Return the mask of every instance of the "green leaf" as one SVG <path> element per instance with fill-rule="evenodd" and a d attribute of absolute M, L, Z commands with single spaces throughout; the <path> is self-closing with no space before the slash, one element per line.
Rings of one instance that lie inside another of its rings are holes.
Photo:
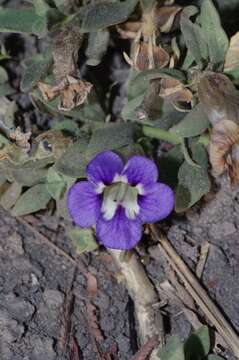
<path fill-rule="evenodd" d="M 87 61 L 87 65 L 93 66 L 97 66 L 101 61 L 101 60 L 105 53 L 106 53 L 109 41 L 109 32 L 106 28 L 106 30 L 100 30 L 96 32 L 91 32 L 89 35 L 88 41 L 88 45 L 86 49 L 85 54 L 86 55 L 88 59 Z"/>
<path fill-rule="evenodd" d="M 51 197 L 47 190 L 46 185 L 44 184 L 37 184 L 29 189 L 21 195 L 21 196 L 17 201 L 13 209 L 12 210 L 12 215 L 15 216 L 20 216 L 36 212 L 37 211 L 46 208 L 49 201 Z"/>
<path fill-rule="evenodd" d="M 7 71 L 3 68 L 5 67 L 0 66 L 0 83 L 1 85 L 7 82 L 8 80 L 8 76 Z"/>
<path fill-rule="evenodd" d="M 24 92 L 28 91 L 35 86 L 36 86 L 39 81 L 46 75 L 49 68 L 52 63 L 52 55 L 48 52 L 43 54 L 38 54 L 29 59 L 25 62 L 25 66 L 26 68 L 24 70 L 23 75 L 20 86 L 22 91 Z"/>
<path fill-rule="evenodd" d="M 0 32 L 26 33 L 39 35 L 43 33 L 46 29 L 46 18 L 40 16 L 35 13 L 34 9 L 20 8 L 22 9 L 5 9 L 1 8 L 0 11 Z"/>
<path fill-rule="evenodd" d="M 180 166 L 184 160 L 183 154 L 182 153 L 180 149 L 180 145 L 177 145 L 165 153 L 162 153 L 162 154 L 159 159 L 160 169 L 160 181 L 169 185 L 170 187 L 175 188 L 177 184 L 177 179 L 178 171 Z"/>
<path fill-rule="evenodd" d="M 0 199 L 0 203 L 3 208 L 7 210 L 11 209 L 15 204 L 17 200 L 20 196 L 22 191 L 22 185 L 19 184 L 15 182 L 11 184 L 3 194 Z"/>
<path fill-rule="evenodd" d="M 44 0 L 34 0 L 33 4 L 34 4 L 35 11 L 37 15 L 42 16 L 46 15 L 48 11 L 50 8 L 46 1 Z"/>
<path fill-rule="evenodd" d="M 120 23 L 125 22 L 134 9 L 138 1 L 139 0 L 127 0 L 123 2 L 116 1 L 112 1 L 102 1 L 101 2 L 89 5 L 83 17 L 81 28 L 81 32 L 87 32 L 96 31 Z"/>
<path fill-rule="evenodd" d="M 7 96 L 12 94 L 16 92 L 16 90 L 11 87 L 8 83 L 6 83 L 1 85 L 0 86 L 0 97 Z"/>
<path fill-rule="evenodd" d="M 207 170 L 201 167 L 192 166 L 187 163 L 189 162 L 184 161 L 179 170 L 178 175 L 179 184 L 176 190 L 175 199 L 175 208 L 177 212 L 181 212 L 186 210 L 192 206 L 198 201 L 199 201 L 201 197 L 209 192 L 210 188 L 210 182 Z"/>
<path fill-rule="evenodd" d="M 180 136 L 185 138 L 192 137 L 196 136 L 202 133 L 209 127 L 209 123 L 208 119 L 203 110 L 201 105 L 199 104 L 198 104 L 186 115 L 182 121 L 181 121 L 176 125 L 170 129 L 170 131 L 175 133 Z"/>
<path fill-rule="evenodd" d="M 133 138 L 135 130 L 135 126 L 130 123 L 122 123 L 120 124 L 111 124 L 104 128 L 97 129 L 93 134 L 88 145 L 86 153 L 86 158 L 90 159 L 98 153 L 102 151 L 109 150 L 115 150 L 127 145 L 133 143 Z"/>
<path fill-rule="evenodd" d="M 215 69 L 222 67 L 229 44 L 227 36 L 221 25 L 220 17 L 212 1 L 213 0 L 203 0 L 201 8 L 200 21 L 202 28 L 203 33 L 205 38 L 208 45 L 209 54 L 210 60 Z"/>
<path fill-rule="evenodd" d="M 8 75 L 6 71 L 3 67 L 0 66 L 0 97 L 6 96 L 11 94 L 15 92 L 15 91 L 10 85 L 8 82 Z"/>
<path fill-rule="evenodd" d="M 8 177 L 12 180 L 13 180 L 22 185 L 30 187 L 39 183 L 43 183 L 45 180 L 47 172 L 47 169 L 42 169 L 22 167 L 21 165 L 21 168 L 10 169 L 9 166 L 6 170 L 6 173 Z"/>
<path fill-rule="evenodd" d="M 84 177 L 85 175 L 86 158 L 85 155 L 87 148 L 88 144 L 88 140 L 86 138 L 82 138 L 82 139 L 77 140 L 74 144 L 70 145 L 63 154 L 57 161 L 55 164 L 55 167 L 57 171 L 67 176 L 78 177 Z"/>
<path fill-rule="evenodd" d="M 185 360 L 184 351 L 183 345 L 178 336 L 171 336 L 168 341 L 165 348 L 160 349 L 157 354 L 160 359 L 165 360 Z"/>
<path fill-rule="evenodd" d="M 185 343 L 184 347 L 186 359 L 190 359 L 197 356 L 198 359 L 204 359 L 207 354 L 209 353 L 210 349 L 210 340 L 209 331 L 207 326 L 202 326 L 198 331 L 190 336 Z"/>
<path fill-rule="evenodd" d="M 192 22 L 183 12 L 181 15 L 180 21 L 180 25 L 182 33 L 184 37 L 186 45 L 191 54 L 197 63 L 197 64 L 201 66 L 203 64 L 203 60 L 206 60 L 208 56 L 208 51 L 207 44 L 204 38 L 204 34 L 203 34 L 202 30 L 198 24 Z"/>
<path fill-rule="evenodd" d="M 109 150 L 115 150 L 127 145 L 133 143 L 133 137 L 135 128 L 133 124 L 127 123 L 129 124 L 124 123 L 122 124 L 110 124 L 103 128 L 96 129 L 91 138 L 89 143 L 87 139 L 83 138 L 75 142 L 73 145 L 69 146 L 60 159 L 55 163 L 56 170 L 65 175 L 73 177 L 85 177 L 85 169 L 89 161 L 98 153 L 102 151 Z"/>
<path fill-rule="evenodd" d="M 46 183 L 47 190 L 53 199 L 58 200 L 61 198 L 67 186 L 65 178 L 54 169 L 54 167 L 50 167 L 48 170 L 47 177 L 47 185 Z"/>
<path fill-rule="evenodd" d="M 73 228 L 68 234 L 69 237 L 72 241 L 76 248 L 77 255 L 78 254 L 80 254 L 84 252 L 88 252 L 94 250 L 99 247 L 94 238 L 93 231 L 90 229 L 83 229 L 76 227 L 78 228 Z"/>
<path fill-rule="evenodd" d="M 138 120 L 137 109 L 138 108 L 139 108 L 143 101 L 145 96 L 146 95 L 142 94 L 127 102 L 123 108 L 121 114 L 122 118 L 126 120 L 136 121 Z"/>
<path fill-rule="evenodd" d="M 208 360 L 221 360 L 225 359 L 220 356 L 212 354 L 208 355 L 209 356 L 205 359 Z"/>

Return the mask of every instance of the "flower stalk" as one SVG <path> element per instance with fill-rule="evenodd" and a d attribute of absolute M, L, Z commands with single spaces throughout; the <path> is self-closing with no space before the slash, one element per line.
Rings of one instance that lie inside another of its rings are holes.
<path fill-rule="evenodd" d="M 181 144 L 183 139 L 176 134 L 172 132 L 167 131 L 162 129 L 144 125 L 143 127 L 142 125 L 142 130 L 144 135 L 149 137 L 161 140 L 166 141 L 175 145 Z"/>
<path fill-rule="evenodd" d="M 153 306 L 161 303 L 157 293 L 149 279 L 142 265 L 134 252 L 131 253 L 126 262 L 123 255 L 124 251 L 111 249 L 107 249 L 112 256 L 121 272 L 124 276 L 129 294 L 134 302 L 135 312 L 139 327 L 139 337 L 142 345 L 146 343 L 148 339 L 156 335 L 158 338 L 160 346 L 164 343 L 164 338 L 163 319 L 158 306 Z M 155 349 L 150 356 L 150 360 L 158 360 Z"/>

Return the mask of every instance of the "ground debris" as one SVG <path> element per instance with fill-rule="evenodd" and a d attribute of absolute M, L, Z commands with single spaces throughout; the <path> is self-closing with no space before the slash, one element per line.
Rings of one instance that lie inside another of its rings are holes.
<path fill-rule="evenodd" d="M 159 344 L 158 337 L 156 336 L 152 337 L 141 347 L 141 349 L 130 359 L 133 360 L 144 360 L 148 359 L 148 358 L 152 352 Z"/>

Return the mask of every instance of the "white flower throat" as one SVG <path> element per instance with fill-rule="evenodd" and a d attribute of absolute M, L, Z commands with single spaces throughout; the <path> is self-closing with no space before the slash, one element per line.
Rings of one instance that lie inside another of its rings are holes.
<path fill-rule="evenodd" d="M 138 196 L 141 192 L 139 186 L 133 187 L 127 183 L 119 181 L 114 183 L 111 185 L 104 188 L 103 193 L 103 201 L 101 209 L 103 216 L 105 220 L 109 220 L 113 218 L 119 206 L 122 206 L 125 210 L 126 216 L 130 219 L 135 219 L 140 209 L 137 200 Z"/>

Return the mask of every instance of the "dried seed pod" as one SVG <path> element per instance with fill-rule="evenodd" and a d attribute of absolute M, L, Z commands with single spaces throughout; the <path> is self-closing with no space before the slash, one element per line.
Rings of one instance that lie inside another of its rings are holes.
<path fill-rule="evenodd" d="M 204 111 L 208 117 L 209 121 L 214 125 L 223 120 L 227 120 L 228 119 L 238 124 L 239 124 L 239 92 L 235 88 L 233 84 L 229 79 L 229 78 L 222 74 L 211 72 L 206 72 L 200 80 L 198 86 L 198 93 L 199 99 L 203 107 Z"/>
<path fill-rule="evenodd" d="M 153 60 L 154 66 L 156 68 L 160 68 L 164 67 L 168 64 L 169 60 L 169 55 L 163 48 L 156 46 L 153 47 L 153 59 L 150 59 L 149 46 L 150 45 L 146 43 L 142 43 L 135 45 L 140 47 L 136 51 L 137 53 L 135 67 L 140 70 L 145 70 L 150 68 L 150 64 Z"/>
<path fill-rule="evenodd" d="M 221 175 L 223 172 L 227 171 L 232 185 L 234 186 L 239 184 L 239 126 L 232 121 L 228 120 L 223 120 L 215 125 L 213 128 L 209 148 L 209 155 L 214 175 L 217 176 Z"/>

